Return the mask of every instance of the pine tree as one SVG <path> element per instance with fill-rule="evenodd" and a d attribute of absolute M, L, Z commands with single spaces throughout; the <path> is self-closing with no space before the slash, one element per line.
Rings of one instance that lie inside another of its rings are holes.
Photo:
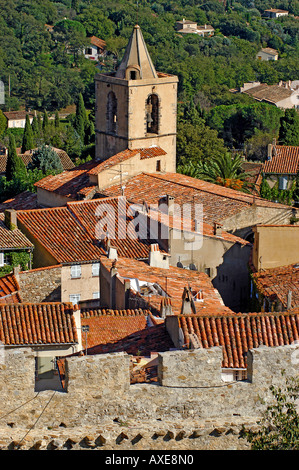
<path fill-rule="evenodd" d="M 21 150 L 22 153 L 24 153 L 28 150 L 30 150 L 34 148 L 34 137 L 30 121 L 28 114 L 26 116 L 25 125 L 22 143 Z"/>
<path fill-rule="evenodd" d="M 299 113 L 293 108 L 291 109 L 286 109 L 285 114 L 280 120 L 279 141 L 282 145 L 299 146 Z"/>
<path fill-rule="evenodd" d="M 60 120 L 58 111 L 55 112 L 55 116 L 54 125 L 57 130 L 58 129 L 60 125 Z"/>
<path fill-rule="evenodd" d="M 31 170 L 37 169 L 42 171 L 45 174 L 50 171 L 56 173 L 63 171 L 63 167 L 60 159 L 56 152 L 51 148 L 53 147 L 43 144 L 40 148 L 36 149 L 33 153 L 32 160 L 28 165 L 28 169 Z"/>
<path fill-rule="evenodd" d="M 9 144 L 7 161 L 6 170 L 6 177 L 7 181 L 20 177 L 25 176 L 27 172 L 26 171 L 26 167 L 22 159 L 17 154 L 16 150 L 15 139 L 13 135 L 10 135 L 9 140 Z"/>
<path fill-rule="evenodd" d="M 43 115 L 42 128 L 44 132 L 47 132 L 49 126 L 49 122 L 48 115 L 46 110 L 45 109 Z"/>
<path fill-rule="evenodd" d="M 82 94 L 80 92 L 78 99 L 76 107 L 76 113 L 74 121 L 74 127 L 83 142 L 84 142 L 85 138 L 85 131 L 88 120 L 87 121 L 87 116 L 83 98 Z"/>

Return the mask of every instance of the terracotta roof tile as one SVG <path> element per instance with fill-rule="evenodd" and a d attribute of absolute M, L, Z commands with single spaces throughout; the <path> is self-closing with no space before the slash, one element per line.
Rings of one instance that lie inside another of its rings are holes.
<path fill-rule="evenodd" d="M 126 181 L 125 195 L 131 202 L 142 204 L 145 200 L 147 204 L 157 204 L 163 198 L 169 195 L 174 197 L 174 202 L 180 206 L 190 204 L 193 208 L 195 203 L 203 204 L 203 219 L 205 223 L 212 224 L 218 222 L 235 215 L 255 204 L 260 207 L 289 208 L 289 206 L 268 201 L 259 197 L 214 184 L 176 173 L 168 173 L 163 175 L 143 173 Z M 104 190 L 102 195 L 112 196 L 120 193 L 120 185 L 114 185 Z"/>
<path fill-rule="evenodd" d="M 278 299 L 282 303 L 283 308 L 287 308 L 288 293 L 292 291 L 291 308 L 299 307 L 299 263 L 286 266 L 264 270 L 260 272 L 256 272 L 252 274 L 256 286 L 259 292 L 264 296 L 272 300 Z"/>
<path fill-rule="evenodd" d="M 0 203 L 0 212 L 4 212 L 6 208 L 7 209 L 24 210 L 33 209 L 37 208 L 37 197 L 36 193 L 32 193 L 29 191 L 25 191 L 21 193 L 12 198 Z"/>
<path fill-rule="evenodd" d="M 149 310 L 111 310 L 107 309 L 91 310 L 81 310 L 81 325 L 89 325 L 89 331 L 87 334 L 87 353 L 92 354 L 109 353 L 114 352 L 125 351 L 129 354 L 135 355 L 139 352 L 144 356 L 150 356 L 150 352 L 157 351 L 162 352 L 174 347 L 174 346 L 165 328 L 164 323 L 160 324 L 155 324 L 155 320 Z M 82 340 L 83 347 L 86 347 L 84 334 Z"/>
<path fill-rule="evenodd" d="M 265 101 L 276 104 L 280 101 L 288 98 L 292 95 L 292 91 L 288 89 L 278 85 L 272 85 L 263 84 L 256 86 L 242 92 L 251 96 L 256 100 L 261 101 Z"/>
<path fill-rule="evenodd" d="M 0 304 L 14 303 L 18 303 L 21 302 L 21 297 L 19 291 L 20 290 L 19 285 L 16 278 L 13 274 L 8 274 L 8 275 L 1 277 L 0 278 Z"/>
<path fill-rule="evenodd" d="M 18 229 L 11 230 L 5 225 L 4 220 L 4 213 L 0 213 L 0 250 L 19 249 L 29 249 L 33 248 L 33 245 L 23 233 Z"/>
<path fill-rule="evenodd" d="M 184 315 L 178 316 L 178 323 L 184 335 L 185 347 L 189 347 L 190 343 L 190 334 L 195 333 L 202 348 L 207 348 L 217 346 L 223 346 L 223 356 L 222 367 L 227 368 L 247 368 L 247 353 L 249 349 L 256 348 L 262 345 L 271 347 L 289 345 L 299 340 L 299 311 L 279 313 L 258 313 L 236 314 L 229 316 L 222 316 Z"/>
<path fill-rule="evenodd" d="M 291 174 L 296 175 L 299 169 L 299 146 L 280 146 L 276 145 L 273 149 L 273 155 L 271 160 L 268 160 L 264 163 L 262 171 L 266 174 Z"/>
<path fill-rule="evenodd" d="M 7 346 L 32 345 L 55 344 L 72 344 L 78 342 L 77 333 L 72 304 L 60 303 L 42 303 L 38 304 L 28 303 L 21 303 L 17 304 L 0 305 L 0 341 Z"/>

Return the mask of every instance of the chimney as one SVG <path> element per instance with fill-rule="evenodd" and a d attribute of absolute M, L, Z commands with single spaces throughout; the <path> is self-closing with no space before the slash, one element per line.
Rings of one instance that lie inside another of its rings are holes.
<path fill-rule="evenodd" d="M 182 297 L 182 301 L 181 314 L 184 315 L 194 314 L 197 312 L 196 311 L 192 295 L 190 287 L 185 287 L 183 293 Z"/>
<path fill-rule="evenodd" d="M 158 243 L 156 243 L 150 245 L 149 255 L 149 259 L 148 260 L 150 266 L 155 267 L 166 269 L 169 269 L 169 256 L 165 253 L 161 253 Z"/>
<path fill-rule="evenodd" d="M 172 311 L 171 299 L 167 297 L 163 297 L 160 304 L 160 314 L 161 318 L 165 319 L 167 317 L 165 316 L 170 316 L 173 314 Z"/>
<path fill-rule="evenodd" d="M 108 306 L 112 309 L 115 309 L 116 301 L 116 278 L 118 271 L 116 266 L 117 262 L 116 258 L 112 263 L 112 265 L 110 271 L 110 306 Z"/>
<path fill-rule="evenodd" d="M 174 204 L 175 198 L 173 196 L 167 195 L 166 198 L 166 202 L 168 209 L 168 215 L 174 215 Z"/>
<path fill-rule="evenodd" d="M 17 212 L 13 209 L 6 209 L 4 212 L 4 221 L 5 225 L 10 229 L 8 230 L 12 230 L 12 231 L 18 228 L 17 225 Z"/>
<path fill-rule="evenodd" d="M 117 260 L 118 258 L 117 249 L 113 247 L 109 246 L 108 251 L 108 259 L 110 259 Z"/>
<path fill-rule="evenodd" d="M 267 158 L 270 162 L 272 160 L 273 146 L 272 144 L 268 144 Z"/>
<path fill-rule="evenodd" d="M 218 236 L 222 236 L 222 224 L 220 224 L 216 222 L 214 222 L 214 235 Z"/>

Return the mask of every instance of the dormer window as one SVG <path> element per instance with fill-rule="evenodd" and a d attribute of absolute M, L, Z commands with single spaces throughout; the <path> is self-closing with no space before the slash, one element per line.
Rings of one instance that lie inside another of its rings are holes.
<path fill-rule="evenodd" d="M 136 80 L 141 78 L 140 75 L 140 70 L 139 66 L 131 66 L 126 69 L 126 79 L 129 80 Z"/>

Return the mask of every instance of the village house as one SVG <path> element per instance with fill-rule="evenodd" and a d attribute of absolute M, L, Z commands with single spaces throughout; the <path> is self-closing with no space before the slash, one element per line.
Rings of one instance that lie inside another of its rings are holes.
<path fill-rule="evenodd" d="M 25 264 L 29 269 L 31 266 L 34 246 L 24 234 L 18 229 L 15 211 L 7 210 L 3 213 L 0 213 L 0 269 L 9 266 L 13 266 L 16 264 Z"/>
<path fill-rule="evenodd" d="M 71 303 L 12 303 L 10 304 L 0 305 L 0 341 L 4 346 L 4 353 L 14 349 L 31 348 L 35 357 L 35 391 L 40 391 L 46 389 L 62 389 L 61 380 L 58 371 L 56 357 L 61 357 L 76 353 L 82 349 L 81 336 L 81 325 L 80 312 L 74 309 Z"/>
<path fill-rule="evenodd" d="M 95 36 L 93 36 L 89 38 L 90 44 L 87 48 L 84 49 L 83 53 L 85 57 L 86 58 L 90 60 L 96 61 L 100 60 L 103 56 L 105 52 L 106 48 L 106 42 L 103 40 Z"/>
<path fill-rule="evenodd" d="M 12 273 L 5 276 L 1 276 L 0 279 L 0 305 L 16 303 L 20 303 L 21 302 L 20 287 L 17 278 L 14 273 Z"/>
<path fill-rule="evenodd" d="M 297 308 L 299 307 L 299 263 L 295 263 L 290 265 L 261 270 L 252 273 L 252 279 L 253 283 L 252 290 L 252 295 L 253 299 L 257 304 L 260 310 L 267 312 L 278 311 L 285 311 Z"/>
<path fill-rule="evenodd" d="M 268 9 L 264 10 L 264 15 L 267 17 L 274 19 L 276 19 L 283 16 L 288 16 L 288 11 L 280 9 L 276 9 L 272 8 L 273 9 Z"/>
<path fill-rule="evenodd" d="M 25 128 L 26 117 L 28 114 L 29 118 L 31 124 L 34 116 L 34 114 L 33 113 L 24 111 L 9 111 L 3 113 L 7 121 L 7 128 Z"/>
<path fill-rule="evenodd" d="M 245 83 L 239 90 L 240 92 L 252 97 L 256 101 L 268 103 L 274 105 L 279 108 L 284 109 L 297 108 L 299 105 L 299 96 L 297 91 L 297 81 L 278 82 L 278 84 L 270 85 L 265 83 L 255 82 L 251 82 Z"/>
<path fill-rule="evenodd" d="M 258 53 L 256 57 L 259 60 L 267 61 L 271 61 L 274 60 L 274 61 L 278 60 L 279 55 L 277 50 L 272 48 L 268 48 L 262 48 Z"/>
<path fill-rule="evenodd" d="M 213 27 L 210 25 L 204 24 L 206 25 L 199 25 L 195 22 L 188 20 L 184 19 L 176 22 L 176 29 L 178 33 L 183 34 L 196 34 L 203 37 L 209 37 L 213 36 L 215 31 Z"/>
<path fill-rule="evenodd" d="M 299 262 L 299 226 L 290 224 L 289 225 L 275 224 L 260 224 L 253 227 L 254 235 L 254 241 L 252 255 L 252 264 L 256 271 L 290 265 L 290 264 Z"/>
<path fill-rule="evenodd" d="M 263 177 L 265 178 L 270 187 L 278 184 L 278 189 L 284 190 L 292 188 L 299 170 L 299 146 L 289 146 L 277 145 L 275 140 L 273 143 L 268 145 L 267 159 L 263 164 L 261 172 Z"/>

